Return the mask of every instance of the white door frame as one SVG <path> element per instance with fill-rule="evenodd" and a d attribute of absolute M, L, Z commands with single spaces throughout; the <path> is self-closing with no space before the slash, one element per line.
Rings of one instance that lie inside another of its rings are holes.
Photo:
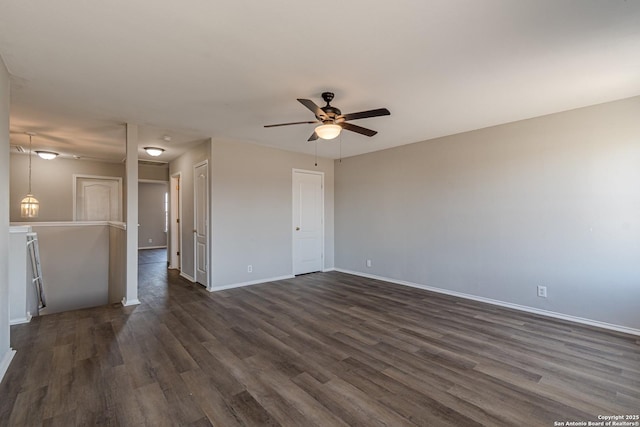
<path fill-rule="evenodd" d="M 169 268 L 181 271 L 182 249 L 183 221 L 176 222 L 176 219 L 183 219 L 182 201 L 183 197 L 179 197 L 182 190 L 181 188 L 176 188 L 176 179 L 178 187 L 182 185 L 182 172 L 178 172 L 170 175 L 170 226 L 169 230 L 170 234 L 169 246 L 171 251 L 169 259 L 170 264 Z M 177 212 L 177 218 L 174 217 L 173 212 Z M 175 253 L 180 252 L 179 256 Z"/>
<path fill-rule="evenodd" d="M 324 172 L 292 168 L 292 173 L 292 218 L 291 232 L 292 254 L 292 276 L 295 275 L 295 226 L 296 228 L 295 219 L 294 193 L 295 192 L 294 183 L 294 178 L 296 173 L 301 173 L 319 175 L 321 178 L 321 227 L 321 243 L 322 271 L 326 269 L 325 262 L 325 190 L 324 179 L 325 175 Z"/>
<path fill-rule="evenodd" d="M 106 176 L 100 176 L 84 174 L 72 174 L 72 191 L 73 213 L 73 221 L 77 221 L 77 182 L 78 178 L 99 179 L 117 181 L 118 185 L 119 211 L 119 218 L 118 222 L 122 222 L 123 214 L 123 181 L 122 177 Z"/>
<path fill-rule="evenodd" d="M 207 159 L 193 165 L 193 171 L 194 211 L 193 226 L 194 224 L 193 241 L 193 261 L 194 271 L 193 269 L 194 280 L 197 284 L 197 241 L 196 237 L 197 211 L 196 170 L 199 166 L 207 165 L 207 177 L 205 195 L 206 198 L 205 203 L 205 225 L 206 229 L 205 238 L 206 255 L 205 258 L 207 277 L 207 283 L 205 285 L 206 289 L 211 289 L 210 253 L 210 212 L 209 201 L 210 197 L 209 192 L 210 187 L 209 183 L 210 177 L 210 173 Z"/>

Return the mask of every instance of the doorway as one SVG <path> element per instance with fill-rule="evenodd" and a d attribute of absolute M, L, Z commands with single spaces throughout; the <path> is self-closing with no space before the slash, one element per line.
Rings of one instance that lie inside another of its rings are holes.
<path fill-rule="evenodd" d="M 167 250 L 168 246 L 168 181 L 140 179 L 138 187 L 138 249 L 142 249 L 146 250 L 163 248 L 165 253 L 165 264 L 168 260 L 168 254 Z"/>
<path fill-rule="evenodd" d="M 181 228 L 182 206 L 182 200 L 180 187 L 181 183 L 181 173 L 176 173 L 170 177 L 170 210 L 169 221 L 170 225 L 169 230 L 170 235 L 169 248 L 169 268 L 174 269 L 181 270 L 181 255 L 182 251 L 181 242 Z"/>
<path fill-rule="evenodd" d="M 293 275 L 299 275 L 323 270 L 324 258 L 324 173 L 320 172 L 293 169 L 293 178 Z"/>
<path fill-rule="evenodd" d="M 209 288 L 208 265 L 208 243 L 209 239 L 208 232 L 209 213 L 208 192 L 209 187 L 208 182 L 208 163 L 206 160 L 194 165 L 194 242 L 195 278 L 197 283 Z"/>

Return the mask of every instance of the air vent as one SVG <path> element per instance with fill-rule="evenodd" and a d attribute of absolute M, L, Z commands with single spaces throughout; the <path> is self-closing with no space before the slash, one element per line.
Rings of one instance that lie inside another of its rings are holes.
<path fill-rule="evenodd" d="M 15 148 L 16 151 L 20 153 L 24 153 L 25 151 L 23 147 L 21 146 L 15 145 L 11 145 L 12 148 Z"/>

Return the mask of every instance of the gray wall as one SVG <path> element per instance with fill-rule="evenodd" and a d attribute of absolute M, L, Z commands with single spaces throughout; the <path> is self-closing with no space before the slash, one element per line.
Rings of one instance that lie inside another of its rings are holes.
<path fill-rule="evenodd" d="M 170 163 L 169 170 L 170 175 L 180 172 L 181 174 L 180 194 L 182 198 L 182 212 L 181 223 L 183 232 L 181 236 L 182 243 L 181 262 L 181 268 L 184 273 L 192 278 L 195 278 L 194 263 L 194 241 L 192 231 L 194 227 L 194 207 L 193 166 L 201 161 L 210 159 L 211 142 L 208 140 L 195 147 Z M 211 164 L 209 164 L 209 175 L 211 178 Z M 170 251 L 179 250 L 170 248 Z"/>
<path fill-rule="evenodd" d="M 138 193 L 138 202 L 139 206 L 138 213 L 138 242 L 139 248 L 163 246 L 167 246 L 167 233 L 165 233 L 165 195 L 168 191 L 168 183 L 164 182 L 157 183 L 139 182 Z"/>
<path fill-rule="evenodd" d="M 32 230 L 38 234 L 42 271 L 47 307 L 43 314 L 47 314 L 83 308 L 104 305 L 109 302 L 109 225 L 94 225 L 42 226 L 34 225 Z"/>
<path fill-rule="evenodd" d="M 349 158 L 336 166 L 336 267 L 342 268 L 595 320 L 640 329 L 640 188 L 640 97 L 629 99 L 508 124 Z M 548 285 L 548 299 L 536 297 L 536 285 Z M 372 259 L 372 268 L 365 267 L 365 259 Z"/>
<path fill-rule="evenodd" d="M 3 376 L 11 354 L 9 336 L 9 306 L 8 285 L 9 281 L 8 264 L 9 229 L 9 152 L 10 148 L 9 137 L 9 108 L 10 88 L 9 75 L 2 58 L 0 56 L 0 381 Z"/>
<path fill-rule="evenodd" d="M 325 268 L 332 268 L 334 264 L 334 194 L 333 160 L 319 158 L 317 168 L 312 156 L 249 144 L 222 142 L 214 141 L 210 172 L 212 189 L 211 193 L 212 231 L 213 238 L 212 259 L 213 288 L 218 287 L 288 275 L 292 275 L 292 168 L 325 172 Z M 253 273 L 247 273 L 247 267 L 252 264 Z"/>
<path fill-rule="evenodd" d="M 125 169 L 123 164 L 59 158 L 52 160 L 44 160 L 35 155 L 32 158 L 32 192 L 40 203 L 40 210 L 38 218 L 29 219 L 20 217 L 20 202 L 28 190 L 28 155 L 11 153 L 10 174 L 10 218 L 12 222 L 73 221 L 73 174 L 80 174 L 116 177 L 124 178 Z"/>
<path fill-rule="evenodd" d="M 138 179 L 141 180 L 169 181 L 169 167 L 168 163 L 163 165 L 139 165 L 138 172 Z"/>
<path fill-rule="evenodd" d="M 126 294 L 126 232 L 124 228 L 113 226 L 109 226 L 109 257 L 108 280 L 108 302 L 113 303 L 120 302 Z"/>

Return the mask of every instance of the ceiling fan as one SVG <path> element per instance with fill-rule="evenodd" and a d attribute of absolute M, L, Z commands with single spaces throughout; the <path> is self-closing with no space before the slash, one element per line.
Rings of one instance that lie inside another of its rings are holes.
<path fill-rule="evenodd" d="M 315 130 L 313 134 L 309 137 L 308 141 L 313 141 L 319 138 L 324 139 L 333 139 L 339 135 L 342 129 L 347 130 L 371 137 L 378 133 L 376 131 L 349 123 L 347 121 L 374 117 L 390 115 L 389 109 L 383 108 L 354 113 L 344 114 L 337 108 L 330 105 L 334 97 L 333 92 L 323 92 L 322 97 L 326 104 L 324 107 L 320 107 L 311 100 L 307 99 L 296 99 L 313 113 L 317 120 L 265 125 L 266 128 L 302 124 L 322 123 Z"/>

